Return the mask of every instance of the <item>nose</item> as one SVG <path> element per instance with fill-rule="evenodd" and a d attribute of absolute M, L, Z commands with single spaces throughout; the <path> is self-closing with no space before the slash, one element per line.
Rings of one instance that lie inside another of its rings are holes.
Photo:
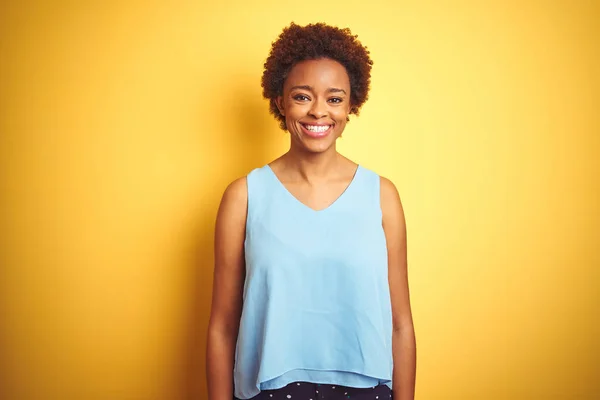
<path fill-rule="evenodd" d="M 319 119 L 327 116 L 327 109 L 326 102 L 318 99 L 316 99 L 312 104 L 308 114 L 317 119 Z"/>

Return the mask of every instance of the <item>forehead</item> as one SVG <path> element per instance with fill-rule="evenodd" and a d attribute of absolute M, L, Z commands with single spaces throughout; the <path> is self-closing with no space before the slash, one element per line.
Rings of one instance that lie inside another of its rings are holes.
<path fill-rule="evenodd" d="M 350 90 L 350 85 L 349 78 L 346 70 L 344 66 L 335 60 L 324 58 L 316 60 L 306 60 L 299 62 L 293 66 L 288 75 L 284 84 L 284 90 L 291 87 L 301 85 L 307 85 L 312 87 L 316 90 L 325 89 L 332 87 L 340 88 Z"/>

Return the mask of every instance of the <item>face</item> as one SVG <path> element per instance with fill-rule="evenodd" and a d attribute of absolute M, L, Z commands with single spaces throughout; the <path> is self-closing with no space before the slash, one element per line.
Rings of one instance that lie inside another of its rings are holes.
<path fill-rule="evenodd" d="M 335 142 L 344 130 L 350 110 L 350 84 L 348 75 L 344 66 L 332 59 L 319 59 L 302 61 L 295 65 L 291 70 L 284 84 L 283 95 L 277 98 L 277 103 L 279 110 L 285 117 L 288 130 L 291 135 L 293 148 L 314 153 L 321 153 L 331 149 L 335 150 Z"/>

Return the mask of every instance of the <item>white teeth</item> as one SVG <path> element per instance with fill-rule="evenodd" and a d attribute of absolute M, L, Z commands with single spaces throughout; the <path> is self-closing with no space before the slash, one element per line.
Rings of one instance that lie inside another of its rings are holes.
<path fill-rule="evenodd" d="M 303 125 L 307 128 L 306 129 L 312 132 L 322 133 L 323 132 L 327 131 L 330 127 L 330 125 L 316 125 L 318 126 L 310 125 Z"/>

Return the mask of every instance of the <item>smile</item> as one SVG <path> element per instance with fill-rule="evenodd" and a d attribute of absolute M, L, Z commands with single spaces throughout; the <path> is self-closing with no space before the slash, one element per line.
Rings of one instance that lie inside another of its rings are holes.
<path fill-rule="evenodd" d="M 332 126 L 333 125 L 317 125 L 301 124 L 302 128 L 303 127 L 306 134 L 312 137 L 322 137 L 328 134 Z"/>
<path fill-rule="evenodd" d="M 327 131 L 330 127 L 332 125 L 304 125 L 304 127 L 312 132 L 322 133 L 323 132 Z"/>

